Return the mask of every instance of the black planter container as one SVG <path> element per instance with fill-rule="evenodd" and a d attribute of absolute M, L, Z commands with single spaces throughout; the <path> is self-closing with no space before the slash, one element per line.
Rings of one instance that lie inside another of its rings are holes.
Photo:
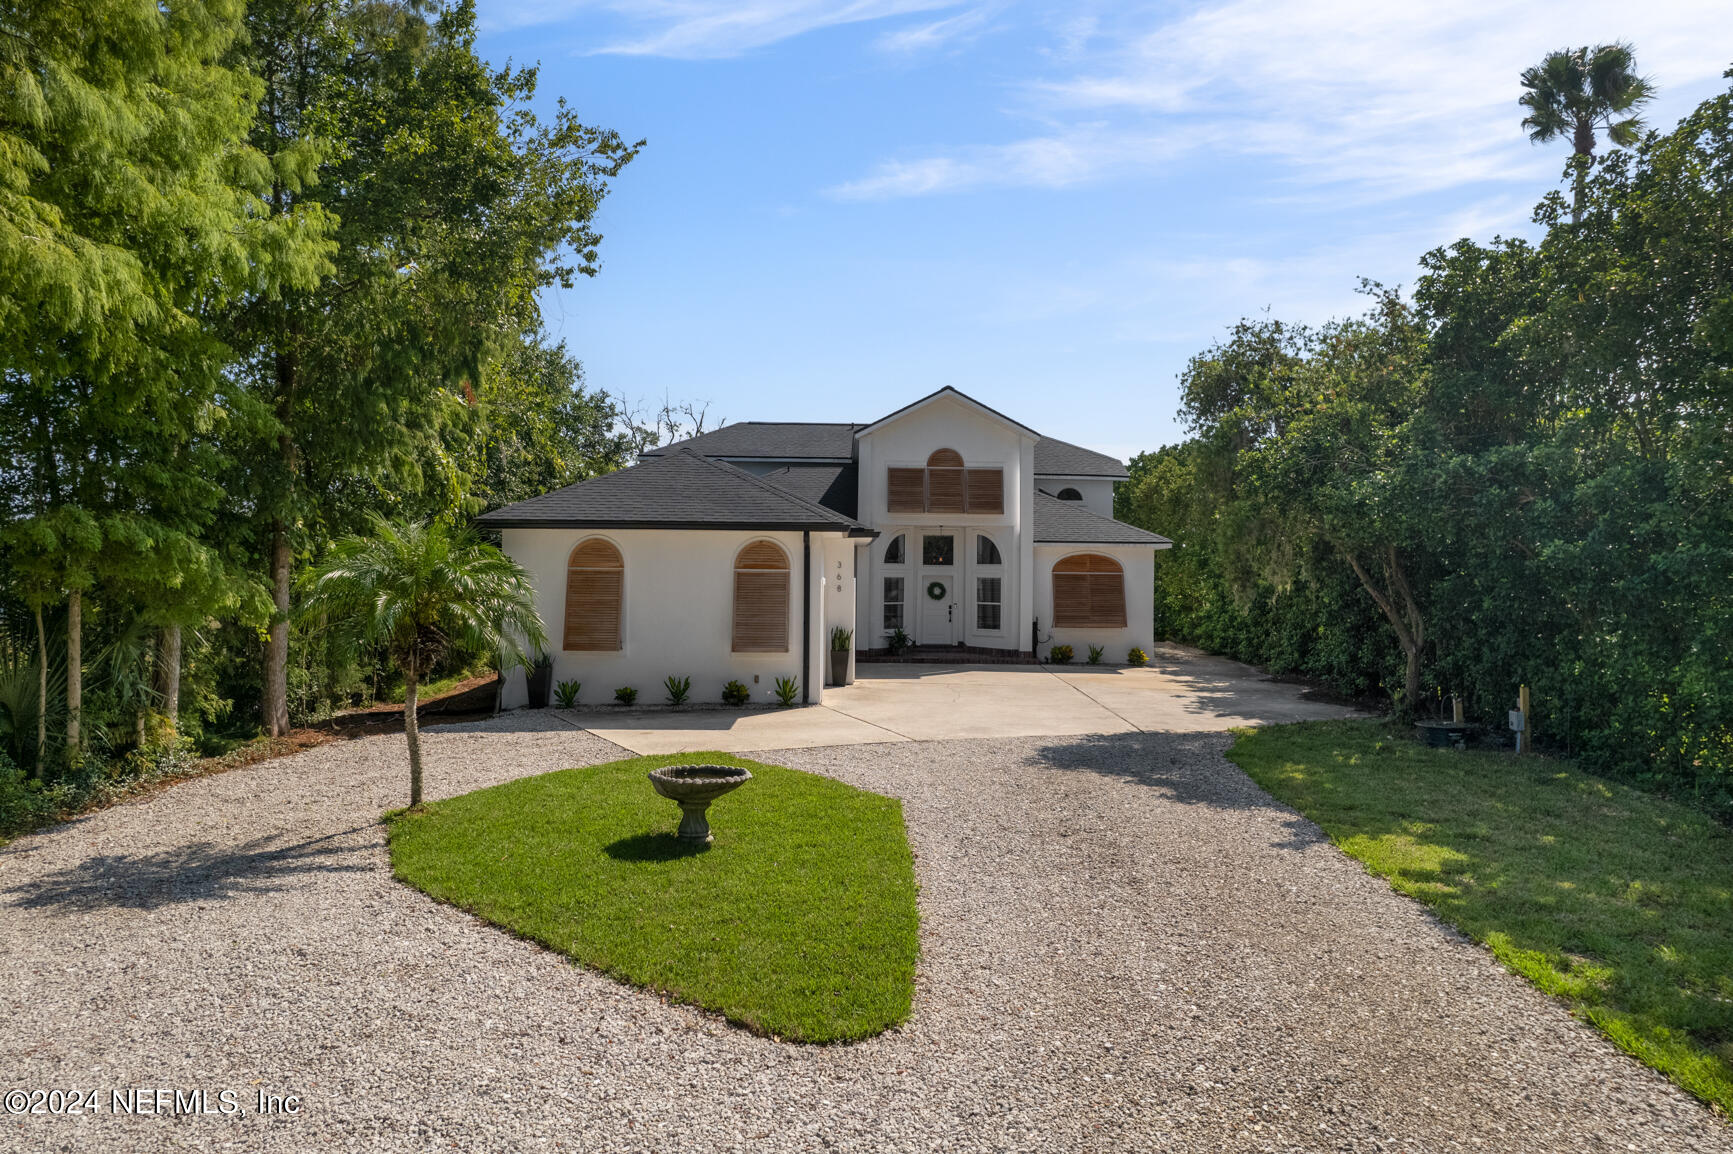
<path fill-rule="evenodd" d="M 842 686 L 847 684 L 849 664 L 851 654 L 851 650 L 831 650 L 829 654 L 830 668 L 830 683 L 835 686 Z"/>
<path fill-rule="evenodd" d="M 551 657 L 542 656 L 529 669 L 527 675 L 528 707 L 534 709 L 545 708 L 549 705 L 553 681 L 553 665 Z"/>

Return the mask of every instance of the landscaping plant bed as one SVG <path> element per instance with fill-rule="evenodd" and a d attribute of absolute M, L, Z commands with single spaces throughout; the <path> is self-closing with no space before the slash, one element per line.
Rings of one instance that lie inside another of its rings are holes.
<path fill-rule="evenodd" d="M 867 1038 L 905 1020 L 910 1012 L 917 947 L 916 885 L 899 802 L 825 777 L 712 752 L 629 759 L 520 779 L 391 816 L 389 843 L 394 875 L 418 889 L 614 977 L 714 1012 L 757 1032 L 797 1041 L 834 1042 Z M 711 845 L 677 839 L 680 811 L 653 790 L 646 774 L 659 767 L 698 763 L 744 767 L 752 773 L 751 785 L 716 801 L 709 814 Z"/>

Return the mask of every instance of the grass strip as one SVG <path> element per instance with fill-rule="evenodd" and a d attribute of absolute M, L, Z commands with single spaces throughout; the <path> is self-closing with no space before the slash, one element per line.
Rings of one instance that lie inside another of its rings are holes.
<path fill-rule="evenodd" d="M 1726 1115 L 1733 1114 L 1733 834 L 1692 808 L 1575 770 L 1568 763 L 1499 753 L 1427 749 L 1387 722 L 1346 721 L 1292 724 L 1240 731 L 1228 756 L 1268 792 L 1317 823 L 1340 849 L 1493 952 L 1502 964 L 1568 1005 L 1624 1049 Z"/>

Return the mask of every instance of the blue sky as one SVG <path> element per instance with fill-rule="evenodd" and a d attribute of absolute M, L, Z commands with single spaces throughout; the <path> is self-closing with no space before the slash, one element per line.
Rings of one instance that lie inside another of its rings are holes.
<path fill-rule="evenodd" d="M 1045 432 L 1122 456 L 1179 440 L 1177 372 L 1239 317 L 1262 312 L 1309 322 L 1358 310 L 1358 277 L 1409 285 L 1422 252 L 1461 236 L 1528 233 L 1531 207 L 1559 178 L 1564 149 L 1532 146 L 1520 130 L 1518 73 L 1553 48 L 1625 38 L 1661 89 L 1648 121 L 1665 127 L 1720 87 L 1733 55 L 1733 19 L 1724 0 L 1538 3 L 1245 0 L 1204 4 L 942 3 L 923 0 L 648 0 L 479 0 L 484 57 L 542 65 L 541 99 L 567 98 L 585 120 L 649 142 L 604 203 L 601 275 L 543 301 L 548 327 L 584 362 L 590 383 L 632 401 L 701 400 L 726 419 L 868 420 L 938 387 L 951 384 Z"/>

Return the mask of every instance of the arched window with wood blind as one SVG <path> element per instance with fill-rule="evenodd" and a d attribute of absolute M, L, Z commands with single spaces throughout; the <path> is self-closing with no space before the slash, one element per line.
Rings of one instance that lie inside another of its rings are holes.
<path fill-rule="evenodd" d="M 886 474 L 887 509 L 889 513 L 945 513 L 1004 514 L 1004 481 L 1002 467 L 966 467 L 963 457 L 955 449 L 943 448 L 931 453 L 924 467 L 890 466 Z"/>
<path fill-rule="evenodd" d="M 1053 625 L 1060 628 L 1120 628 L 1126 626 L 1126 617 L 1123 569 L 1119 562 L 1108 556 L 1084 553 L 1066 557 L 1055 563 L 1053 571 Z"/>
<path fill-rule="evenodd" d="M 617 651 L 622 649 L 624 566 L 620 550 L 611 542 L 601 537 L 592 537 L 580 542 L 568 557 L 562 648 L 567 651 Z"/>
<path fill-rule="evenodd" d="M 956 450 L 945 448 L 932 453 L 927 460 L 927 511 L 937 513 L 960 513 L 965 511 L 965 471 L 963 457 Z"/>
<path fill-rule="evenodd" d="M 762 540 L 749 543 L 736 556 L 734 570 L 732 652 L 789 652 L 790 582 L 790 565 L 787 553 L 774 542 Z"/>

